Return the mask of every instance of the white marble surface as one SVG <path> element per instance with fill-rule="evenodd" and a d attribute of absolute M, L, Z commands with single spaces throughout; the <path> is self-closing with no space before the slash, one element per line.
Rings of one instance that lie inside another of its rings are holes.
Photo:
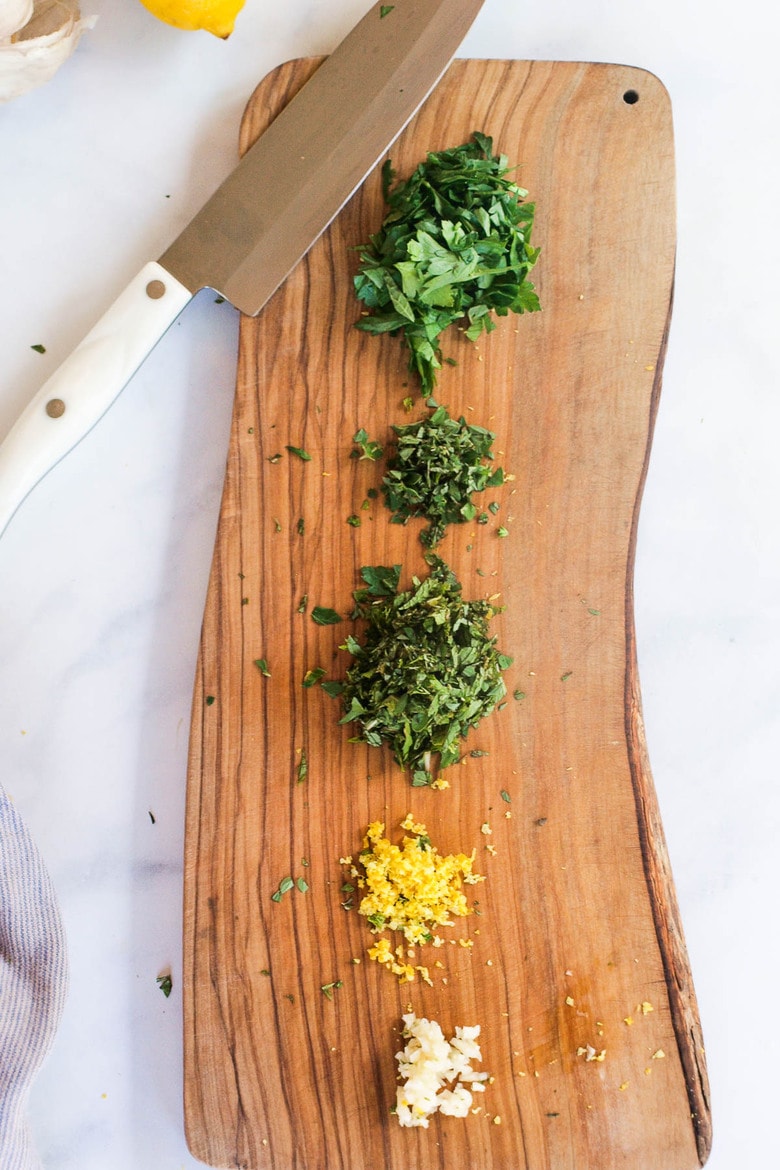
<path fill-rule="evenodd" d="M 633 2 L 488 0 L 460 55 L 617 61 L 648 68 L 667 84 L 674 108 L 679 189 L 679 258 L 675 309 L 658 424 L 642 513 L 636 572 L 636 619 L 648 739 L 700 1003 L 711 1076 L 715 1134 L 710 1170 L 767 1170 L 776 1164 L 776 982 L 779 965 L 776 859 L 780 826 L 777 460 L 780 396 L 777 198 L 780 182 L 775 43 L 765 4 L 658 0 Z M 238 319 L 208 293 L 188 308 L 97 428 L 28 498 L 0 542 L 0 772 L 44 853 L 61 898 L 71 948 L 72 988 L 64 1022 L 31 1101 L 36 1134 L 48 1170 L 172 1170 L 195 1165 L 182 1136 L 180 1000 L 163 998 L 154 979 L 168 966 L 178 978 L 185 759 L 191 682 L 219 499 L 232 396 Z M 368 7 L 368 0 L 249 0 L 230 41 L 175 31 L 155 21 L 135 0 L 83 0 L 101 19 L 54 82 L 0 111 L 0 434 L 142 263 L 157 255 L 233 164 L 240 111 L 261 76 L 286 58 L 330 51 Z"/>

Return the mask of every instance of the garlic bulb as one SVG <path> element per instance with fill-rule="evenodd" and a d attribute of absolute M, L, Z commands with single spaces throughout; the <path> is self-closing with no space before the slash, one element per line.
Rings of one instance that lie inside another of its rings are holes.
<path fill-rule="evenodd" d="M 9 38 L 15 33 L 26 25 L 33 15 L 33 0 L 0 0 L 0 42 Z"/>
<path fill-rule="evenodd" d="M 0 0 L 3 6 L 0 33 L 0 103 L 15 98 L 48 81 L 74 50 L 83 30 L 94 26 L 96 17 L 81 18 L 78 0 L 32 0 L 32 4 L 18 0 Z M 32 8 L 32 16 L 9 35 L 5 30 L 7 25 L 17 18 L 23 22 L 28 8 Z"/>

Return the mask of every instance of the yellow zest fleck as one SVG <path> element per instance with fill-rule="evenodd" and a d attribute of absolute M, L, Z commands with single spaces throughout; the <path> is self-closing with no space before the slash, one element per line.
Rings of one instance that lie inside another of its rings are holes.
<path fill-rule="evenodd" d="M 481 825 L 481 831 L 484 835 L 488 835 L 492 834 L 492 829 L 489 823 L 486 822 Z"/>
<path fill-rule="evenodd" d="M 574 1006 L 575 1004 L 574 998 L 570 996 L 566 996 L 565 1003 L 569 1006 Z"/>
<path fill-rule="evenodd" d="M 640 1011 L 644 1015 L 648 1014 L 654 1010 L 652 1005 L 649 1001 L 644 1001 L 638 1006 L 637 1010 Z"/>
<path fill-rule="evenodd" d="M 629 1082 L 625 1081 L 619 1086 L 619 1090 L 621 1091 L 625 1091 L 629 1086 Z"/>
<path fill-rule="evenodd" d="M 634 1022 L 633 1018 L 632 1016 L 628 1016 L 624 1018 L 623 1022 L 628 1026 L 632 1026 Z"/>
<path fill-rule="evenodd" d="M 656 1060 L 661 1059 L 665 1059 L 665 1053 L 662 1049 L 658 1049 L 657 1051 L 652 1054 L 651 1059 Z"/>

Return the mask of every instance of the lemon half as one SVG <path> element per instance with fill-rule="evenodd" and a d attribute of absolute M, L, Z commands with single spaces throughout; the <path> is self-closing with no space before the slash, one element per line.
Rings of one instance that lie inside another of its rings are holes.
<path fill-rule="evenodd" d="M 237 15 L 244 5 L 245 0 L 140 0 L 144 7 L 160 20 L 174 27 L 185 30 L 204 30 L 224 40 L 232 33 Z"/>

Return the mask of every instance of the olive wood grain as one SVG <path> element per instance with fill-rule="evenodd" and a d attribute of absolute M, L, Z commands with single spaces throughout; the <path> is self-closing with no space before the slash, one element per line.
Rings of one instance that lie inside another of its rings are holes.
<path fill-rule="evenodd" d="M 355 251 L 383 218 L 380 176 L 373 174 L 256 320 L 242 319 L 234 421 L 194 693 L 186 822 L 184 952 L 185 1115 L 192 1154 L 213 1166 L 313 1170 L 406 1170 L 410 1167 L 537 1170 L 691 1170 L 706 1160 L 710 1142 L 707 1080 L 698 1015 L 645 743 L 634 642 L 632 584 L 637 518 L 658 398 L 671 307 L 675 248 L 673 143 L 669 99 L 658 79 L 639 69 L 612 65 L 510 61 L 458 61 L 390 152 L 397 171 L 407 175 L 428 150 L 456 145 L 482 129 L 513 162 L 538 209 L 533 240 L 543 248 L 535 276 L 543 312 L 502 321 L 475 347 L 453 329 L 436 397 L 453 412 L 496 431 L 496 459 L 514 478 L 484 496 L 501 504 L 488 523 L 451 528 L 439 549 L 471 597 L 499 594 L 505 609 L 492 623 L 501 650 L 513 656 L 507 704 L 472 733 L 444 791 L 413 788 L 385 750 L 351 743 L 336 700 L 301 681 L 311 667 L 342 677 L 351 603 L 361 565 L 402 563 L 402 586 L 425 571 L 418 524 L 392 525 L 381 500 L 368 500 L 382 465 L 349 458 L 357 428 L 385 442 L 391 425 L 423 414 L 399 339 L 367 337 L 353 327 L 360 308 L 351 291 Z M 358 853 L 367 823 L 381 818 L 392 837 L 410 810 L 442 852 L 477 851 L 479 912 L 448 933 L 473 947 L 421 948 L 414 961 L 431 964 L 433 983 L 403 984 L 365 956 L 371 937 L 344 891 L 341 856 Z M 411 1008 L 444 1026 L 481 1024 L 484 1066 L 494 1079 L 467 1119 L 435 1118 L 428 1129 L 402 1130 L 392 1115 L 401 1014 Z M 319 63 L 290 62 L 262 82 L 249 105 L 240 134 L 244 150 Z M 309 614 L 318 604 L 346 615 L 338 626 L 317 626 Z M 286 876 L 305 878 L 308 889 L 271 897 Z M 589 1044 L 604 1059 L 585 1060 Z"/>

